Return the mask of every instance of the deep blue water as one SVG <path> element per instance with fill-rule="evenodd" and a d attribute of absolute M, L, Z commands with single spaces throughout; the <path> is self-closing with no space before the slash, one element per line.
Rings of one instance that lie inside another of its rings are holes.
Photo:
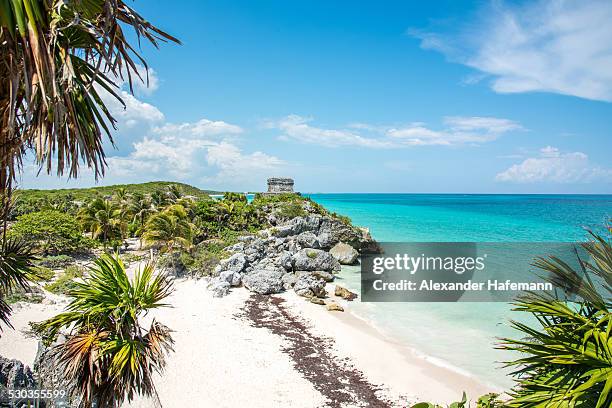
<path fill-rule="evenodd" d="M 356 225 L 368 227 L 377 241 L 410 242 L 447 241 L 524 241 L 580 241 L 587 238 L 585 228 L 604 232 L 604 225 L 612 219 L 612 195 L 474 195 L 444 194 L 313 194 L 309 196 L 330 210 L 350 217 Z M 516 357 L 493 348 L 498 338 L 521 336 L 509 327 L 508 322 L 510 318 L 532 323 L 528 316 L 512 311 L 507 303 L 355 303 L 349 309 L 378 327 L 382 332 L 431 357 L 497 387 L 508 388 L 512 383 L 500 362 Z M 343 284 L 356 291 L 360 290 L 360 267 L 345 267 L 339 277 Z"/>

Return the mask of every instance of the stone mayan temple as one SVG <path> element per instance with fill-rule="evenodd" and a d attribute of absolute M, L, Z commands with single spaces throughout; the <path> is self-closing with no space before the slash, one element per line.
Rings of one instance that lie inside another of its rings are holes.
<path fill-rule="evenodd" d="M 294 188 L 294 180 L 290 178 L 272 177 L 274 178 L 268 178 L 267 182 L 268 188 L 267 193 L 270 194 L 293 193 L 294 191 L 293 186 Z"/>

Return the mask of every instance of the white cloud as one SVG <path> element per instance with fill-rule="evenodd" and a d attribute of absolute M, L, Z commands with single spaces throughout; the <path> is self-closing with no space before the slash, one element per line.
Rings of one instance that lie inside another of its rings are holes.
<path fill-rule="evenodd" d="M 344 129 L 327 129 L 315 127 L 308 124 L 313 120 L 296 115 L 290 115 L 279 121 L 268 123 L 268 127 L 280 129 L 283 133 L 280 140 L 287 140 L 291 139 L 306 143 L 315 144 L 329 147 L 350 146 L 357 146 L 379 148 L 392 147 L 390 142 L 362 136 L 355 132 Z"/>
<path fill-rule="evenodd" d="M 495 1 L 484 13 L 481 19 L 462 32 L 448 37 L 429 32 L 410 31 L 412 35 L 421 39 L 421 47 L 442 52 L 450 59 L 472 67 L 492 77 L 492 88 L 498 93 L 511 93 L 541 91 L 570 95 L 593 100 L 612 101 L 612 11 L 612 2 L 605 0 L 594 0 L 542 1 L 528 2 L 521 6 L 511 6 Z M 471 76 L 468 83 L 478 77 Z"/>
<path fill-rule="evenodd" d="M 397 148 L 413 146 L 448 145 L 475 144 L 493 141 L 505 133 L 523 129 L 519 124 L 510 120 L 490 117 L 445 117 L 443 129 L 437 130 L 432 129 L 421 123 L 415 123 L 405 126 L 397 127 L 377 126 L 361 123 L 354 123 L 346 126 L 351 129 L 327 129 L 310 125 L 311 119 L 307 119 L 297 115 L 290 115 L 279 121 L 266 123 L 268 127 L 278 129 L 283 132 L 279 138 L 286 141 L 291 140 L 330 147 L 353 146 L 372 148 Z"/>
<path fill-rule="evenodd" d="M 179 135 L 186 137 L 225 136 L 240 134 L 244 131 L 241 127 L 227 123 L 223 121 L 214 121 L 206 119 L 202 119 L 193 123 L 186 123 L 178 124 L 166 123 L 161 126 L 156 127 L 154 130 L 155 133 L 166 137 L 171 137 Z"/>
<path fill-rule="evenodd" d="M 260 181 L 286 164 L 283 160 L 259 151 L 245 155 L 237 146 L 227 142 L 222 142 L 208 148 L 206 158 L 208 165 L 216 167 L 219 171 L 212 177 L 208 177 L 206 180 L 220 186 L 227 185 L 235 185 L 238 179 L 243 184 L 245 180 L 254 181 Z"/>
<path fill-rule="evenodd" d="M 588 156 L 581 152 L 562 153 L 559 149 L 550 146 L 541 149 L 538 157 L 528 158 L 500 173 L 496 177 L 497 181 L 524 183 L 542 182 L 565 183 L 586 183 L 598 180 L 612 180 L 612 169 L 603 168 L 590 163 Z"/>

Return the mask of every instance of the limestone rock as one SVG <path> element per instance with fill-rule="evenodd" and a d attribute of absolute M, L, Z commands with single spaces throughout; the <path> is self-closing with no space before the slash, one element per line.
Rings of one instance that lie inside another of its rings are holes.
<path fill-rule="evenodd" d="M 338 311 L 343 312 L 344 310 L 342 306 L 336 302 L 332 301 L 326 303 L 326 307 L 328 311 Z"/>
<path fill-rule="evenodd" d="M 357 294 L 356 294 L 345 288 L 341 286 L 337 285 L 336 285 L 334 293 L 334 295 L 342 298 L 346 300 L 351 301 L 357 298 Z"/>
<path fill-rule="evenodd" d="M 0 391 L 2 387 L 11 388 L 31 388 L 35 387 L 35 381 L 32 372 L 28 366 L 17 360 L 13 359 L 8 359 L 0 356 Z"/>
<path fill-rule="evenodd" d="M 359 253 L 351 246 L 342 242 L 338 242 L 329 252 L 340 264 L 345 265 L 351 265 L 355 263 L 359 255 Z"/>
<path fill-rule="evenodd" d="M 323 271 L 315 271 L 311 273 L 313 274 L 313 275 L 326 281 L 326 282 L 330 282 L 334 281 L 335 277 L 332 273 L 327 272 Z"/>
<path fill-rule="evenodd" d="M 315 234 L 309 231 L 308 231 L 300 233 L 296 238 L 296 241 L 299 243 L 302 248 L 313 248 L 318 249 L 319 247 L 319 243 Z"/>
<path fill-rule="evenodd" d="M 312 303 L 320 305 L 325 305 L 325 301 L 323 299 L 316 297 L 310 297 L 308 300 Z"/>
<path fill-rule="evenodd" d="M 292 289 L 295 284 L 298 278 L 297 274 L 291 273 L 285 273 L 282 277 L 283 286 L 285 290 L 287 290 Z"/>
<path fill-rule="evenodd" d="M 225 280 L 215 279 L 213 279 L 210 283 L 208 287 L 213 293 L 213 297 L 222 297 L 228 294 L 230 289 L 230 283 Z"/>
<path fill-rule="evenodd" d="M 336 259 L 333 256 L 326 252 L 321 250 L 313 249 L 307 248 L 309 249 L 303 249 L 296 253 L 293 258 L 294 262 L 294 269 L 302 271 L 315 271 L 336 272 L 341 269 L 340 265 Z"/>
<path fill-rule="evenodd" d="M 244 276 L 243 275 L 242 282 L 246 288 L 253 292 L 261 294 L 272 294 L 281 292 L 283 289 L 283 284 L 282 277 L 285 272 L 278 270 L 260 269 L 256 269 Z"/>
<path fill-rule="evenodd" d="M 325 286 L 325 281 L 309 273 L 301 273 L 297 279 L 294 285 L 294 290 L 299 296 L 310 297 L 323 297 L 326 295 Z"/>

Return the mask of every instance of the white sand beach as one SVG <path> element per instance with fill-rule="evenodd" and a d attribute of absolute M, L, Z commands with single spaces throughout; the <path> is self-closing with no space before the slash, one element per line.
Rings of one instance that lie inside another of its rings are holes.
<path fill-rule="evenodd" d="M 305 323 L 307 335 L 327 356 L 306 356 L 297 361 L 284 351 L 288 345 L 288 340 L 264 327 L 255 327 L 243 310 L 252 295 L 246 290 L 237 287 L 225 298 L 213 298 L 205 280 L 176 280 L 175 291 L 168 300 L 172 307 L 160 308 L 146 318 L 154 318 L 172 328 L 176 351 L 170 355 L 165 372 L 156 381 L 159 400 L 165 408 L 190 406 L 207 407 L 325 407 L 329 401 L 329 391 L 322 390 L 320 382 L 309 380 L 297 366 L 309 358 L 330 358 L 339 364 L 319 371 L 318 375 L 343 377 L 348 372 L 343 368 L 338 372 L 339 365 L 364 375 L 360 387 L 365 383 L 373 385 L 378 396 L 390 403 L 384 406 L 405 406 L 416 401 L 431 400 L 447 402 L 460 398 L 463 391 L 474 397 L 492 391 L 475 380 L 428 362 L 409 349 L 384 337 L 374 329 L 350 313 L 350 302 L 338 300 L 345 308 L 345 312 L 329 312 L 322 306 L 313 304 L 291 292 L 274 296 L 288 315 L 284 318 Z M 0 356 L 18 359 L 29 365 L 33 363 L 37 346 L 36 340 L 25 336 L 29 321 L 37 321 L 53 316 L 61 310 L 65 303 L 59 302 L 55 304 L 20 304 L 12 317 L 16 330 L 6 330 L 0 340 Z M 153 399 L 140 398 L 125 407 L 155 407 Z M 344 407 L 364 405 L 344 402 L 334 405 Z M 339 380 L 349 383 L 353 377 Z"/>

